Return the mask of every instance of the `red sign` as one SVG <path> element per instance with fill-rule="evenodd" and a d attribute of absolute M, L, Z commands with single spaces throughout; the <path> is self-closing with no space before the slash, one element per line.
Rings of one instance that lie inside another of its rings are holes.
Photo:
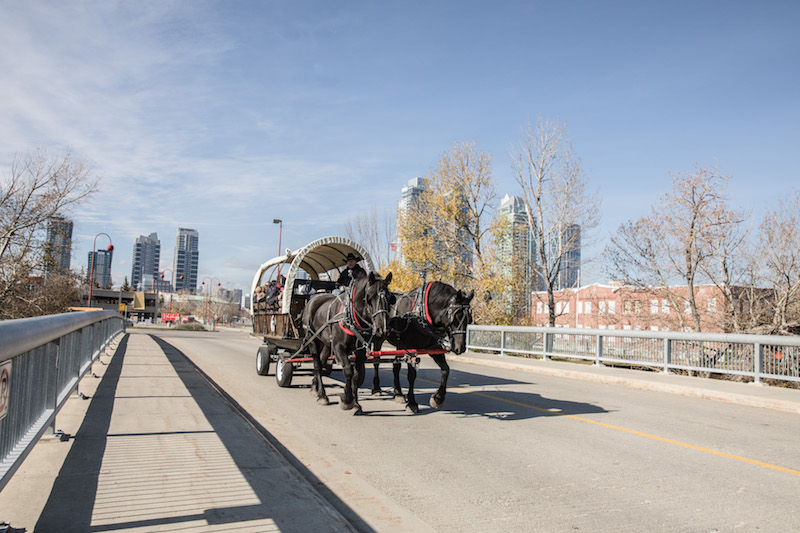
<path fill-rule="evenodd" d="M 163 323 L 164 322 L 172 322 L 179 321 L 180 319 L 180 313 L 162 313 L 161 315 Z"/>

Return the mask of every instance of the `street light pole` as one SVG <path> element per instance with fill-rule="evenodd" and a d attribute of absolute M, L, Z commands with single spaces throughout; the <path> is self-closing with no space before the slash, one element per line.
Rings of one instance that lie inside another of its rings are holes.
<path fill-rule="evenodd" d="M 89 279 L 89 287 L 87 307 L 91 307 L 92 297 L 92 285 L 94 281 L 93 278 L 94 266 L 97 258 L 96 243 L 97 237 L 101 235 L 105 235 L 109 240 L 109 244 L 107 247 L 107 251 L 113 251 L 114 249 L 111 238 L 108 234 L 102 232 L 95 235 L 91 252 L 92 262 L 91 260 Z"/>
<path fill-rule="evenodd" d="M 221 279 L 214 277 L 207 277 L 201 282 L 201 286 L 205 284 L 205 280 L 209 280 L 209 284 L 207 288 L 207 295 L 205 315 L 206 321 L 206 325 L 210 319 L 211 303 L 211 295 L 210 291 L 213 280 L 218 280 L 217 286 L 221 286 Z M 215 329 L 212 325 L 212 331 Z"/>
<path fill-rule="evenodd" d="M 282 225 L 282 219 L 274 219 L 273 222 L 275 224 L 279 224 L 279 236 L 278 253 L 278 257 L 280 257 L 282 253 L 281 250 Z M 277 272 L 276 285 L 280 288 L 280 273 L 281 263 L 279 263 L 277 268 Z"/>

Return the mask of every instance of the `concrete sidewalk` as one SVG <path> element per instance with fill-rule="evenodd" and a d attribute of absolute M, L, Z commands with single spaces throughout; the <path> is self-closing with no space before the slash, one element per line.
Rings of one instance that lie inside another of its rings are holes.
<path fill-rule="evenodd" d="M 84 378 L 79 391 L 90 396 L 92 401 L 71 400 L 57 418 L 57 428 L 75 434 L 68 444 L 54 440 L 39 444 L 0 495 L 0 518 L 17 530 L 42 532 L 163 531 L 355 531 L 347 521 L 325 500 L 252 425 L 237 413 L 180 353 L 164 349 L 148 334 L 129 334 L 119 340 L 110 359 L 104 356 L 93 366 L 102 379 Z"/>
<path fill-rule="evenodd" d="M 581 364 L 573 362 L 546 360 L 503 355 L 466 352 L 459 356 L 448 354 L 447 360 L 534 373 L 578 379 L 721 401 L 756 407 L 785 411 L 800 414 L 800 390 L 747 383 L 663 373 L 659 371 L 650 372 L 590 364 Z"/>

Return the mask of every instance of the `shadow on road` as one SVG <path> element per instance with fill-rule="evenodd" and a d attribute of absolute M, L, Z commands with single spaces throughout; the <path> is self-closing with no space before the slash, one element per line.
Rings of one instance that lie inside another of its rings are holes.
<path fill-rule="evenodd" d="M 444 407 L 439 410 L 429 407 L 428 400 L 438 387 L 441 379 L 441 371 L 437 368 L 418 370 L 415 388 L 415 397 L 420 406 L 420 412 L 410 416 L 424 416 L 441 412 L 465 416 L 475 416 L 510 421 L 552 416 L 597 414 L 609 412 L 603 408 L 589 403 L 567 401 L 544 397 L 536 393 L 509 389 L 534 388 L 536 383 L 501 378 L 451 369 L 448 381 L 448 390 Z M 370 395 L 369 390 L 372 386 L 373 370 L 368 367 L 365 382 L 358 391 L 365 416 L 397 416 L 402 414 L 393 403 L 391 392 L 393 380 L 391 365 L 383 365 L 380 371 L 382 396 L 377 398 Z M 326 387 L 332 400 L 336 401 L 337 389 L 343 388 L 343 377 L 341 372 L 335 371 L 326 380 Z M 407 393 L 407 376 L 404 364 L 400 377 L 403 393 Z M 296 387 L 307 387 L 305 383 L 297 383 Z M 389 402 L 385 408 L 380 407 L 381 402 Z"/>
<path fill-rule="evenodd" d="M 238 433 L 232 434 L 229 429 L 230 417 L 221 418 L 213 415 L 219 413 L 220 403 L 224 402 L 233 409 L 236 414 L 279 452 L 284 459 L 329 503 L 355 526 L 358 531 L 369 533 L 374 532 L 351 508 L 331 491 L 265 428 L 242 408 L 235 399 L 223 390 L 182 352 L 171 344 L 154 335 L 149 335 L 163 351 L 197 404 L 203 412 L 230 455 L 262 503 L 261 509 L 254 508 L 249 511 L 255 516 L 275 513 L 277 508 L 285 507 L 285 498 L 291 498 L 291 494 L 277 494 L 273 492 L 264 492 L 263 485 L 251 477 L 258 473 L 250 469 L 248 453 L 242 450 L 242 442 Z M 232 523 L 237 521 L 226 518 L 226 515 L 236 515 L 237 513 L 220 512 L 214 517 L 207 517 L 210 523 Z M 335 523 L 331 523 L 331 528 L 336 529 Z"/>

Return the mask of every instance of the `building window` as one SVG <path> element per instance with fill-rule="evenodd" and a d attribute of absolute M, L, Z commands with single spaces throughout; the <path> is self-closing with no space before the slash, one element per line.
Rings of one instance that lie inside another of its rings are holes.
<path fill-rule="evenodd" d="M 591 314 L 592 312 L 592 303 L 588 301 L 584 303 L 585 309 L 585 313 L 587 314 Z"/>
<path fill-rule="evenodd" d="M 629 315 L 632 311 L 633 306 L 632 305 L 632 301 L 630 300 L 625 300 L 624 303 L 624 312 Z"/>
<path fill-rule="evenodd" d="M 615 312 L 615 301 L 609 301 L 608 304 L 608 310 L 609 314 L 614 314 Z"/>
<path fill-rule="evenodd" d="M 600 301 L 599 303 L 598 301 L 599 309 L 599 313 L 605 313 L 606 311 L 606 302 L 604 301 Z"/>
<path fill-rule="evenodd" d="M 657 314 L 658 312 L 658 300 L 651 300 L 650 303 L 650 308 L 651 314 Z"/>
<path fill-rule="evenodd" d="M 658 326 L 651 326 L 650 329 L 652 331 L 658 331 Z"/>
<path fill-rule="evenodd" d="M 637 300 L 637 301 L 634 302 L 634 310 L 635 314 L 640 315 L 642 312 L 642 302 Z"/>
<path fill-rule="evenodd" d="M 562 305 L 561 302 L 556 302 L 556 314 L 561 314 L 561 309 Z"/>
<path fill-rule="evenodd" d="M 716 311 L 717 301 L 716 297 L 712 297 L 714 298 L 710 298 L 707 302 L 707 308 L 709 313 L 715 313 Z"/>
<path fill-rule="evenodd" d="M 669 314 L 669 302 L 666 300 L 662 300 L 661 305 L 661 309 L 663 314 Z"/>
<path fill-rule="evenodd" d="M 568 302 L 564 302 L 563 311 L 565 313 L 569 313 L 569 302 L 567 301 Z"/>
<path fill-rule="evenodd" d="M 688 300 L 684 302 L 684 314 L 689 315 L 691 312 L 690 303 Z"/>
<path fill-rule="evenodd" d="M 536 308 L 536 312 L 537 314 L 541 314 L 542 312 L 542 302 L 537 302 Z"/>

